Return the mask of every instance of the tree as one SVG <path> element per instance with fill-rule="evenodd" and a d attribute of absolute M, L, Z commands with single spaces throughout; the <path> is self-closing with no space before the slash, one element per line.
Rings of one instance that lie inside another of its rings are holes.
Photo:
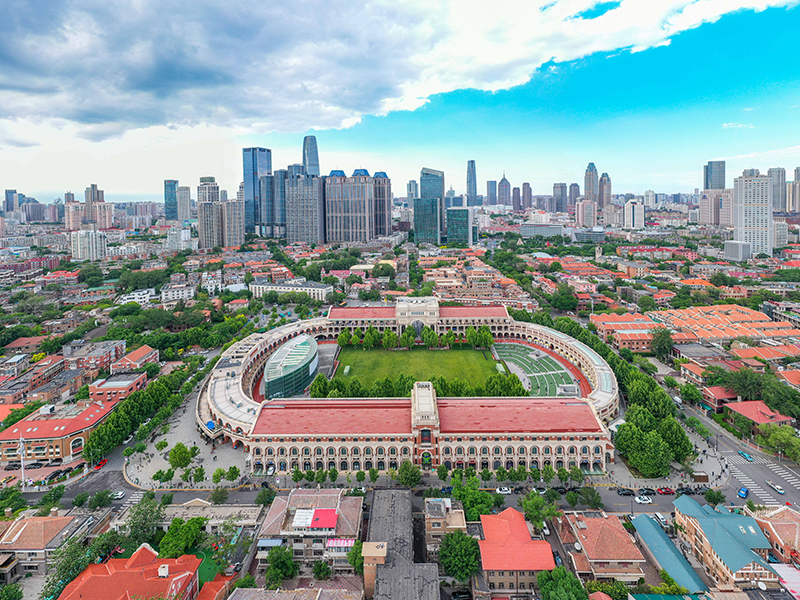
<path fill-rule="evenodd" d="M 129 510 L 129 514 L 126 524 L 126 532 L 130 545 L 137 549 L 143 543 L 151 541 L 159 529 L 164 518 L 165 511 L 165 507 L 156 501 L 154 496 L 145 496 L 137 503 L 131 506 Z"/>
<path fill-rule="evenodd" d="M 201 517 L 194 517 L 185 522 L 179 518 L 174 518 L 167 532 L 162 539 L 159 546 L 159 557 L 164 558 L 177 558 L 185 554 L 186 550 L 195 544 L 202 534 L 208 519 Z"/>
<path fill-rule="evenodd" d="M 584 474 L 580 467 L 574 465 L 569 472 L 569 479 L 576 483 L 580 484 L 584 478 Z"/>
<path fill-rule="evenodd" d="M 330 383 L 327 378 L 323 373 L 318 373 L 318 374 L 313 381 L 310 387 L 310 394 L 312 398 L 326 398 L 330 390 Z"/>
<path fill-rule="evenodd" d="M 673 343 L 671 331 L 665 327 L 661 326 L 652 330 L 651 336 L 651 350 L 660 361 L 665 362 L 669 357 L 672 350 Z"/>
<path fill-rule="evenodd" d="M 369 469 L 369 477 L 370 481 L 374 484 L 378 479 L 380 474 L 379 473 L 378 469 L 374 468 L 370 468 L 372 469 Z"/>
<path fill-rule="evenodd" d="M 258 587 L 255 578 L 250 574 L 248 574 L 242 577 L 234 584 L 233 589 L 242 588 L 254 588 Z"/>
<path fill-rule="evenodd" d="M 398 481 L 401 485 L 413 488 L 418 485 L 422 478 L 422 476 L 420 468 L 412 463 L 408 460 L 404 460 L 400 465 L 398 471 Z"/>
<path fill-rule="evenodd" d="M 190 464 L 192 457 L 190 452 L 186 445 L 181 442 L 179 442 L 170 450 L 168 459 L 170 464 L 173 469 L 184 469 Z"/>
<path fill-rule="evenodd" d="M 693 453 L 694 447 L 683 428 L 674 417 L 670 416 L 662 420 L 658 426 L 658 431 L 661 437 L 670 449 L 672 454 L 672 459 L 677 462 L 680 462 Z"/>
<path fill-rule="evenodd" d="M 570 473 L 569 472 L 566 468 L 562 467 L 557 470 L 557 476 L 560 481 L 564 484 L 568 481 L 570 477 Z"/>
<path fill-rule="evenodd" d="M 630 363 L 631 362 L 633 362 L 634 356 L 632 351 L 628 348 L 621 348 L 619 352 L 620 357 L 626 361 Z"/>
<path fill-rule="evenodd" d="M 291 476 L 293 482 L 297 483 L 301 482 L 304 478 L 304 474 L 299 468 L 295 468 L 293 471 Z"/>
<path fill-rule="evenodd" d="M 552 466 L 548 464 L 545 464 L 542 469 L 541 473 L 541 477 L 545 484 L 549 486 L 551 481 L 556 475 L 556 473 Z"/>
<path fill-rule="evenodd" d="M 331 570 L 330 566 L 328 562 L 323 560 L 319 560 L 314 563 L 312 571 L 314 578 L 318 580 L 324 580 L 329 578 L 331 574 Z"/>
<path fill-rule="evenodd" d="M 563 312 L 573 311 L 577 308 L 578 300 L 569 287 L 564 282 L 558 285 L 556 292 L 551 295 L 550 300 L 551 305 L 556 309 Z"/>
<path fill-rule="evenodd" d="M 586 582 L 587 592 L 591 594 L 598 591 L 606 594 L 612 598 L 612 600 L 627 600 L 629 596 L 630 588 L 623 582 L 616 580 L 601 582 L 590 580 Z"/>
<path fill-rule="evenodd" d="M 585 504 L 592 509 L 602 509 L 604 506 L 599 492 L 593 487 L 586 486 L 581 489 L 580 494 L 580 499 L 581 503 Z"/>
<path fill-rule="evenodd" d="M 700 404 L 703 400 L 701 392 L 698 389 L 693 383 L 686 383 L 680 387 L 680 396 L 683 402 L 690 404 Z"/>
<path fill-rule="evenodd" d="M 449 475 L 449 471 L 446 465 L 440 464 L 437 468 L 437 475 L 441 482 L 447 482 L 448 477 Z"/>
<path fill-rule="evenodd" d="M 712 489 L 708 489 L 704 495 L 704 498 L 709 505 L 716 506 L 719 504 L 724 504 L 726 500 L 725 494 L 720 491 Z"/>
<path fill-rule="evenodd" d="M 233 465 L 229 467 L 229 468 L 225 475 L 225 479 L 232 482 L 236 480 L 241 474 L 240 470 L 238 466 Z"/>
<path fill-rule="evenodd" d="M 224 504 L 228 499 L 229 493 L 228 489 L 221 487 L 217 486 L 211 491 L 209 499 L 215 505 Z"/>
<path fill-rule="evenodd" d="M 226 471 L 223 467 L 218 467 L 214 472 L 212 476 L 212 482 L 215 484 L 219 484 L 224 477 L 225 479 Z"/>
<path fill-rule="evenodd" d="M 356 474 L 356 479 L 361 485 L 366 479 L 366 474 L 363 470 L 359 470 Z"/>
<path fill-rule="evenodd" d="M 72 505 L 75 507 L 80 507 L 84 505 L 88 500 L 89 496 L 87 492 L 81 492 L 75 496 L 72 501 Z"/>
<path fill-rule="evenodd" d="M 480 551 L 478 541 L 471 536 L 466 535 L 463 531 L 459 530 L 454 532 L 446 534 L 441 543 L 439 550 L 439 560 L 448 575 L 463 583 L 468 582 L 472 576 L 479 569 Z"/>
<path fill-rule="evenodd" d="M 343 347 L 347 346 L 350 342 L 351 336 L 348 329 L 344 329 L 337 338 L 337 343 L 339 347 Z"/>
<path fill-rule="evenodd" d="M 354 569 L 357 574 L 363 575 L 363 568 L 364 560 L 362 554 L 362 548 L 363 544 L 361 540 L 356 540 L 353 546 L 346 556 L 349 563 Z"/>
<path fill-rule="evenodd" d="M 644 435 L 642 452 L 636 456 L 631 457 L 635 467 L 641 472 L 643 476 L 649 478 L 662 477 L 668 475 L 672 454 L 670 448 L 656 431 L 652 431 Z"/>
<path fill-rule="evenodd" d="M 493 474 L 492 473 L 488 468 L 485 468 L 481 471 L 480 476 L 481 480 L 485 483 L 487 483 L 493 478 Z"/>
<path fill-rule="evenodd" d="M 588 600 L 588 593 L 576 576 L 562 567 L 557 567 L 552 571 L 544 571 L 538 574 L 537 581 L 541 591 L 542 600 Z"/>
<path fill-rule="evenodd" d="M 92 510 L 96 510 L 96 509 L 111 505 L 112 501 L 111 492 L 108 490 L 102 490 L 97 492 L 93 495 L 89 501 L 88 507 Z"/>
<path fill-rule="evenodd" d="M 657 310 L 657 305 L 655 301 L 652 297 L 648 295 L 644 295 L 637 302 L 638 306 L 642 312 L 646 312 L 653 311 Z"/>
<path fill-rule="evenodd" d="M 264 586 L 268 589 L 276 589 L 281 586 L 284 579 L 291 579 L 295 577 L 299 570 L 298 564 L 294 562 L 291 549 L 280 546 L 271 549 L 267 556 L 268 566 L 265 577 L 266 581 Z"/>
<path fill-rule="evenodd" d="M 315 472 L 314 479 L 315 482 L 320 485 L 324 483 L 327 479 L 327 471 L 324 469 L 320 469 Z"/>
<path fill-rule="evenodd" d="M 390 329 L 386 329 L 383 336 L 382 343 L 383 347 L 387 350 L 393 349 L 397 347 L 399 343 L 399 339 L 396 333 Z"/>
<path fill-rule="evenodd" d="M 255 503 L 266 507 L 270 505 L 273 501 L 276 495 L 275 489 L 264 489 L 260 490 L 255 499 Z"/>
<path fill-rule="evenodd" d="M 560 517 L 562 514 L 555 504 L 546 501 L 546 499 L 535 491 L 532 491 L 518 501 L 526 518 L 530 521 L 537 530 L 541 530 L 546 520 L 554 519 Z"/>
<path fill-rule="evenodd" d="M 0 589 L 0 600 L 23 600 L 23 594 L 22 590 L 18 584 L 8 584 L 1 588 Z"/>
<path fill-rule="evenodd" d="M 664 379 L 664 384 L 667 388 L 672 389 L 678 389 L 678 385 L 676 379 L 670 376 L 666 376 Z"/>

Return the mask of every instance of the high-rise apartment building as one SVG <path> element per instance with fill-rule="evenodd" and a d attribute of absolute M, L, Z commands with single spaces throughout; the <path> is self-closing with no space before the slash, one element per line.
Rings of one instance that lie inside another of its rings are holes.
<path fill-rule="evenodd" d="M 72 261 L 88 261 L 105 260 L 107 248 L 107 238 L 105 233 L 96 231 L 86 230 L 72 232 L 70 236 Z"/>
<path fill-rule="evenodd" d="M 445 176 L 443 171 L 427 168 L 421 170 L 419 185 L 420 189 L 420 198 L 425 199 L 437 199 L 439 207 L 439 218 L 440 235 L 444 235 L 446 228 L 445 203 Z"/>
<path fill-rule="evenodd" d="M 302 165 L 292 165 L 287 169 L 286 188 L 286 238 L 289 243 L 300 242 L 311 244 L 321 244 L 325 242 L 325 207 L 323 178 L 306 174 Z M 332 171 L 331 176 L 343 172 Z"/>
<path fill-rule="evenodd" d="M 656 193 L 652 190 L 646 190 L 644 194 L 644 204 L 646 208 L 656 208 Z"/>
<path fill-rule="evenodd" d="M 578 183 L 571 183 L 569 187 L 569 193 L 568 191 L 569 199 L 569 206 L 575 206 L 580 196 L 580 187 Z"/>
<path fill-rule="evenodd" d="M 555 183 L 553 186 L 553 198 L 555 206 L 555 212 L 559 212 L 566 213 L 567 211 L 568 200 L 567 183 Z"/>
<path fill-rule="evenodd" d="M 320 176 L 320 168 L 316 136 L 310 135 L 305 137 L 303 143 L 303 165 L 307 174 L 318 177 Z"/>
<path fill-rule="evenodd" d="M 532 190 L 531 186 L 529 182 L 524 182 L 522 186 L 522 206 L 524 210 L 532 208 L 533 203 Z"/>
<path fill-rule="evenodd" d="M 104 192 L 98 188 L 96 183 L 85 189 L 85 203 L 74 202 L 74 195 L 70 193 L 64 195 L 71 199 L 65 203 L 65 211 L 64 218 L 66 231 L 77 231 L 85 224 L 91 224 L 93 229 L 110 229 L 113 225 L 113 205 L 104 202 Z"/>
<path fill-rule="evenodd" d="M 260 185 L 261 201 L 262 205 L 261 210 L 263 216 L 263 235 L 267 237 L 286 238 L 286 192 L 289 173 L 288 169 L 279 169 L 272 174 L 261 178 Z"/>
<path fill-rule="evenodd" d="M 591 201 L 598 202 L 599 188 L 599 178 L 597 169 L 594 163 L 590 162 L 587 167 L 585 174 L 584 185 L 584 199 Z"/>
<path fill-rule="evenodd" d="M 800 181 L 791 181 L 786 183 L 786 208 L 787 212 L 800 212 Z"/>
<path fill-rule="evenodd" d="M 220 202 L 220 192 L 218 183 L 215 181 L 215 177 L 200 177 L 200 184 L 197 188 L 197 199 L 198 207 L 200 203 L 213 202 Z"/>
<path fill-rule="evenodd" d="M 243 201 L 231 200 L 219 203 L 220 207 L 222 224 L 222 243 L 223 247 L 239 247 L 245 243 L 245 206 Z"/>
<path fill-rule="evenodd" d="M 490 205 L 496 205 L 498 202 L 498 186 L 496 180 L 487 180 L 487 194 L 485 199 L 485 204 Z"/>
<path fill-rule="evenodd" d="M 583 201 L 578 201 L 575 205 L 575 213 L 577 225 L 581 227 L 595 227 L 597 224 L 597 204 L 594 202 L 585 200 Z"/>
<path fill-rule="evenodd" d="M 504 174 L 498 185 L 498 204 L 503 205 L 510 206 L 512 201 L 511 198 L 511 187 L 510 183 L 506 178 Z"/>
<path fill-rule="evenodd" d="M 84 222 L 97 222 L 94 206 L 100 203 L 104 203 L 104 191 L 99 189 L 98 188 L 97 184 L 91 184 L 85 191 Z"/>
<path fill-rule="evenodd" d="M 514 187 L 512 190 L 512 210 L 515 212 L 519 212 L 522 210 L 521 197 L 521 191 L 519 187 Z"/>
<path fill-rule="evenodd" d="M 407 203 L 409 207 L 413 207 L 413 201 L 419 197 L 419 188 L 416 180 L 410 180 L 407 184 Z"/>
<path fill-rule="evenodd" d="M 746 169 L 742 176 L 734 179 L 733 213 L 734 241 L 750 242 L 753 255 L 766 254 L 771 257 L 773 250 L 774 227 L 773 220 L 772 181 L 769 176 L 760 174 L 758 169 Z"/>
<path fill-rule="evenodd" d="M 704 167 L 704 181 L 703 190 L 718 189 L 725 189 L 726 175 L 726 165 L 725 161 L 709 161 Z"/>
<path fill-rule="evenodd" d="M 598 209 L 602 210 L 611 205 L 612 193 L 612 187 L 611 180 L 608 173 L 603 173 L 599 180 L 598 189 Z"/>
<path fill-rule="evenodd" d="M 198 188 L 198 216 L 199 248 L 206 249 L 217 247 L 238 247 L 245 243 L 245 205 L 243 201 L 233 200 L 220 201 L 218 189 L 213 177 L 203 177 Z"/>
<path fill-rule="evenodd" d="M 385 172 L 376 172 L 372 177 L 366 169 L 356 169 L 351 177 L 346 177 L 343 171 L 333 171 L 325 180 L 325 202 L 326 236 L 327 242 L 365 242 L 391 233 L 391 183 Z"/>
<path fill-rule="evenodd" d="M 467 160 L 467 173 L 466 177 L 467 191 L 467 195 L 466 202 L 467 206 L 473 206 L 477 205 L 477 190 L 476 167 L 474 160 Z"/>
<path fill-rule="evenodd" d="M 734 192 L 733 188 L 723 189 L 720 199 L 719 225 L 725 227 L 733 227 L 733 200 Z"/>
<path fill-rule="evenodd" d="M 218 246 L 222 248 L 222 228 L 223 226 L 218 201 L 205 201 L 198 201 L 197 207 L 199 243 L 198 244 L 199 249 L 210 249 Z"/>
<path fill-rule="evenodd" d="M 800 182 L 800 167 L 796 167 L 794 171 L 794 181 L 795 183 Z"/>
<path fill-rule="evenodd" d="M 474 209 L 471 207 L 458 207 L 448 209 L 448 235 L 447 239 L 448 243 L 454 243 L 463 244 L 469 247 L 475 243 L 474 234 Z"/>
<path fill-rule="evenodd" d="M 786 211 L 786 172 L 784 168 L 770 168 L 768 171 L 768 175 L 772 189 L 773 212 L 782 212 Z"/>
<path fill-rule="evenodd" d="M 699 199 L 699 223 L 705 225 L 720 225 L 720 216 L 721 200 L 722 194 L 726 190 L 712 189 L 710 190 L 703 190 Z"/>
<path fill-rule="evenodd" d="M 64 202 L 75 202 L 74 193 L 67 191 L 69 192 L 65 192 L 64 197 Z"/>
<path fill-rule="evenodd" d="M 176 193 L 177 217 L 178 222 L 191 219 L 191 190 L 190 186 L 178 186 Z"/>
<path fill-rule="evenodd" d="M 441 229 L 439 221 L 439 208 L 440 202 L 434 198 L 421 198 L 414 200 L 414 241 L 417 243 L 427 243 L 439 245 L 441 241 Z"/>
<path fill-rule="evenodd" d="M 631 200 L 624 205 L 624 220 L 623 227 L 626 229 L 636 230 L 645 228 L 645 206 L 639 202 Z"/>
<path fill-rule="evenodd" d="M 179 184 L 178 180 L 164 180 L 164 212 L 166 220 L 170 220 L 173 221 L 178 219 L 177 194 L 178 184 Z"/>
<path fill-rule="evenodd" d="M 243 172 L 245 215 L 245 227 L 246 233 L 256 233 L 261 234 L 261 227 L 263 219 L 260 210 L 262 205 L 259 195 L 259 190 L 260 177 L 272 174 L 271 150 L 257 147 L 243 148 Z M 198 204 L 202 201 L 198 195 Z"/>

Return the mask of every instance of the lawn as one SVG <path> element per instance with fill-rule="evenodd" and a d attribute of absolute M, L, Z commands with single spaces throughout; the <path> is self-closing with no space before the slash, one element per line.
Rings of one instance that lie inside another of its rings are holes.
<path fill-rule="evenodd" d="M 430 350 L 420 347 L 416 347 L 411 350 L 401 351 L 390 351 L 380 348 L 367 349 L 343 348 L 339 354 L 338 359 L 340 363 L 334 378 L 348 380 L 357 376 L 365 386 L 371 386 L 375 380 L 388 376 L 395 378 L 399 375 L 405 373 L 412 375 L 418 381 L 427 381 L 436 376 L 444 377 L 448 379 L 465 379 L 473 386 L 479 385 L 483 386 L 489 376 L 497 374 L 494 360 L 490 351 L 477 351 L 470 348 L 459 348 L 447 350 Z M 350 366 L 350 373 L 344 377 L 345 366 Z"/>

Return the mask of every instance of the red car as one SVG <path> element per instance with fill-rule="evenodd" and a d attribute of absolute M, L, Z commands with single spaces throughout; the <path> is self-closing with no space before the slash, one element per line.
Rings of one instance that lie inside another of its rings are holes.
<path fill-rule="evenodd" d="M 108 462 L 107 459 L 103 459 L 95 466 L 94 470 L 99 470 Z"/>
<path fill-rule="evenodd" d="M 656 490 L 658 494 L 663 495 L 674 495 L 675 493 L 673 489 L 666 487 L 661 487 L 663 488 L 659 488 Z"/>

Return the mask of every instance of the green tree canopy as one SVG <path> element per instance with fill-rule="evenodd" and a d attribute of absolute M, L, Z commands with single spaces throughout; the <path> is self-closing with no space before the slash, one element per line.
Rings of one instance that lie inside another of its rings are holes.
<path fill-rule="evenodd" d="M 478 541 L 460 530 L 446 534 L 441 543 L 439 551 L 439 560 L 448 575 L 463 583 L 468 582 L 472 576 L 479 569 L 480 553 Z"/>

